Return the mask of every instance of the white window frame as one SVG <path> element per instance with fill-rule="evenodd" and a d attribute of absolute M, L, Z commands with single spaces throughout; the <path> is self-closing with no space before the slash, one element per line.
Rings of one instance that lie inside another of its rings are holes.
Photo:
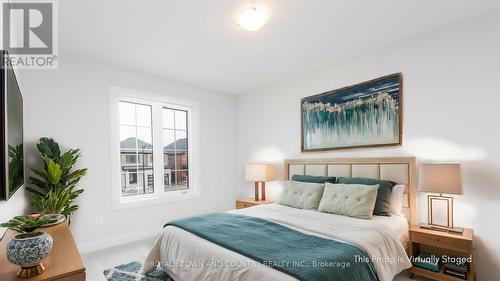
<path fill-rule="evenodd" d="M 136 207 L 147 206 L 169 202 L 193 199 L 201 196 L 201 191 L 199 177 L 199 152 L 199 102 L 188 100 L 138 90 L 115 86 L 109 86 L 109 93 L 110 117 L 111 159 L 112 187 L 113 209 L 119 209 L 132 208 Z M 121 196 L 121 183 L 120 136 L 119 106 L 120 101 L 151 105 L 152 111 L 153 168 L 154 176 L 154 192 L 149 194 Z M 188 158 L 188 178 L 189 188 L 185 190 L 168 191 L 164 192 L 164 171 L 162 113 L 162 107 L 167 107 L 187 111 L 188 116 L 187 120 Z"/>

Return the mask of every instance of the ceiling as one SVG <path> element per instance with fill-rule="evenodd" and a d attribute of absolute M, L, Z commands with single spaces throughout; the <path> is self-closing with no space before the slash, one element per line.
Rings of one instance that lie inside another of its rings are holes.
<path fill-rule="evenodd" d="M 471 1 L 467 0 L 379 0 L 375 1 L 359 0 L 264 0 L 256 2 L 266 5 L 271 10 L 271 18 L 267 26 L 256 32 L 245 31 L 238 26 L 235 20 L 238 10 L 253 3 L 249 0 L 158 0 L 152 1 L 124 0 L 59 0 L 60 55 L 75 56 L 144 72 L 225 93 L 239 94 L 331 64 L 443 26 L 481 15 L 500 8 L 500 0 Z"/>

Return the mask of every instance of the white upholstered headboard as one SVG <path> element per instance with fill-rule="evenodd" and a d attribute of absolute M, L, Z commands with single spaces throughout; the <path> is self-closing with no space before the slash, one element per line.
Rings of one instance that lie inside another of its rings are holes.
<path fill-rule="evenodd" d="M 338 158 L 316 159 L 288 159 L 284 161 L 285 169 L 285 180 L 291 179 L 292 175 L 305 175 L 324 176 L 347 177 L 361 177 L 385 180 L 389 180 L 397 183 L 406 185 L 403 209 L 410 225 L 418 224 L 417 217 L 417 210 L 416 165 L 416 161 L 415 157 L 371 157 L 369 158 Z"/>

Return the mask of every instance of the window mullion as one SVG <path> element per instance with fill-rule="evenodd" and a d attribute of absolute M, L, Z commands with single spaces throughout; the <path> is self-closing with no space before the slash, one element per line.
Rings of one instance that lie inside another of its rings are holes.
<path fill-rule="evenodd" d="M 138 116 L 137 111 L 137 104 L 134 104 L 134 108 L 135 124 L 134 128 L 135 130 L 135 153 L 136 159 L 135 163 L 136 173 L 136 184 L 139 185 L 140 179 L 139 157 L 138 132 L 138 124 L 137 120 Z M 147 192 L 145 190 L 146 188 L 144 184 L 144 177 L 145 173 L 143 169 L 142 171 L 143 175 L 143 185 L 142 187 L 144 195 Z M 139 189 L 141 188 L 139 187 L 138 186 L 137 191 L 138 195 L 140 193 Z"/>
<path fill-rule="evenodd" d="M 153 103 L 152 106 L 153 114 L 152 119 L 153 141 L 153 154 L 154 186 L 155 186 L 154 191 L 155 194 L 158 195 L 162 194 L 164 190 L 164 183 L 163 179 L 164 175 L 163 161 L 163 145 L 162 116 L 161 105 L 157 103 Z"/>
<path fill-rule="evenodd" d="M 174 109 L 173 120 L 173 131 L 174 135 L 173 142 L 174 146 L 173 147 L 173 153 L 174 165 L 172 170 L 171 171 L 171 176 L 173 180 L 175 177 L 175 182 L 172 183 L 174 184 L 172 185 L 177 186 L 178 179 L 177 168 L 178 168 L 177 163 L 177 141 L 176 122 L 176 112 Z M 174 176 L 172 176 L 172 171 Z"/>

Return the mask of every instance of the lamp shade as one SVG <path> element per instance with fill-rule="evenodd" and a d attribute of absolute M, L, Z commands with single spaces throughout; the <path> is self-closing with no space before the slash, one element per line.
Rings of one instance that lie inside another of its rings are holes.
<path fill-rule="evenodd" d="M 249 164 L 246 166 L 245 173 L 245 181 L 270 181 L 275 179 L 275 170 L 273 165 L 267 164 Z"/>
<path fill-rule="evenodd" d="M 463 194 L 462 187 L 461 177 L 460 172 L 460 164 L 422 164 L 420 171 L 420 176 L 419 191 L 424 192 L 428 192 L 444 194 Z"/>

